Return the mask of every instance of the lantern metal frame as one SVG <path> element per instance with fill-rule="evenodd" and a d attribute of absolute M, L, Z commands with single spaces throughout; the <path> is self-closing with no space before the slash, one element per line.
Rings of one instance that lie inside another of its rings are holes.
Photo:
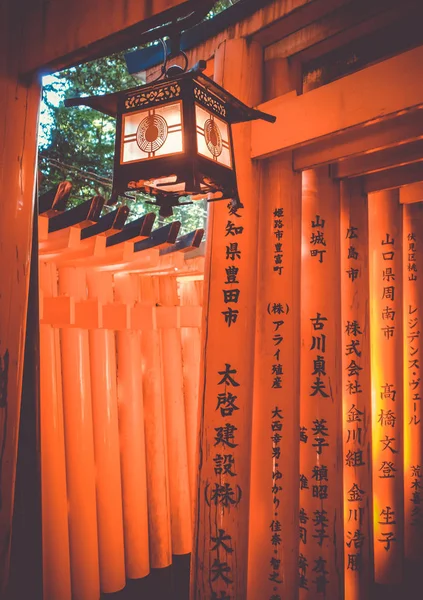
<path fill-rule="evenodd" d="M 241 206 L 238 194 L 231 125 L 260 118 L 273 123 L 276 117 L 247 106 L 203 73 L 207 62 L 201 61 L 189 72 L 174 65 L 166 69 L 167 54 L 165 44 L 165 58 L 161 74 L 157 80 L 144 85 L 110 94 L 68 99 L 64 102 L 66 106 L 88 106 L 117 119 L 116 129 L 113 186 L 109 204 L 115 204 L 119 196 L 127 197 L 130 192 L 140 191 L 152 195 L 152 203 L 160 205 L 162 216 L 171 216 L 172 207 L 191 203 L 186 196 L 196 199 L 208 196 L 208 200 L 231 199 L 235 206 Z M 122 163 L 122 150 L 124 119 L 128 115 L 143 111 L 153 116 L 155 110 L 177 103 L 181 102 L 181 132 L 183 143 L 182 151 Z M 196 106 L 209 113 L 213 122 L 214 117 L 227 125 L 229 153 L 231 166 L 226 165 L 200 154 L 197 144 Z M 162 178 L 174 177 L 173 181 L 165 183 Z M 149 182 L 162 179 L 158 185 Z M 182 189 L 174 188 L 183 185 Z"/>

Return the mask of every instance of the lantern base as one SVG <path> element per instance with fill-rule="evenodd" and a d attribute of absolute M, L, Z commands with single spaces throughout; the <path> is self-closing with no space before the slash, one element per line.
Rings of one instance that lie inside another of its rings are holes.
<path fill-rule="evenodd" d="M 173 192 L 168 192 L 154 188 L 145 187 L 131 188 L 135 191 L 143 192 L 151 197 L 151 200 L 146 200 L 147 205 L 160 206 L 159 215 L 165 218 L 173 216 L 173 208 L 192 204 L 197 201 L 204 200 L 208 202 L 212 202 L 224 200 L 230 200 L 232 207 L 236 210 L 243 207 L 243 204 L 241 203 L 237 192 L 230 195 L 226 195 L 220 190 L 213 192 L 208 191 L 203 193 L 192 194 Z M 118 201 L 118 196 L 129 197 L 128 192 L 120 194 L 114 193 L 107 204 L 114 204 Z"/>

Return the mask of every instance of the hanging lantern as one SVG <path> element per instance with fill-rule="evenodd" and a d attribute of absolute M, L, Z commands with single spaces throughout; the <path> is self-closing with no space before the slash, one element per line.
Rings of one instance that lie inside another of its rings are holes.
<path fill-rule="evenodd" d="M 117 118 L 113 186 L 110 204 L 116 202 L 118 196 L 139 190 L 154 197 L 154 203 L 161 207 L 160 215 L 171 216 L 173 207 L 203 198 L 212 199 L 231 199 L 235 205 L 239 206 L 231 130 L 232 124 L 261 118 L 271 122 L 275 122 L 275 117 L 248 107 L 203 73 L 207 63 L 201 61 L 189 72 L 175 65 L 165 70 L 166 60 L 163 69 L 164 79 L 135 88 L 106 95 L 67 99 L 65 106 L 85 105 Z"/>

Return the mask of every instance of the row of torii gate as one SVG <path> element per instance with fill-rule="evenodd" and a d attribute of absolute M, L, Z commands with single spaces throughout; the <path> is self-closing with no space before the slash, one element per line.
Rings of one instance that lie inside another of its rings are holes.
<path fill-rule="evenodd" d="M 51 204 L 40 215 L 41 385 L 43 492 L 44 598 L 93 600 L 102 592 L 118 592 L 126 578 L 144 577 L 150 568 L 167 567 L 173 555 L 191 553 L 191 599 L 212 600 L 318 598 L 358 600 L 402 589 L 422 560 L 420 363 L 421 275 L 423 218 L 419 168 L 411 163 L 386 176 L 382 170 L 366 171 L 366 157 L 340 161 L 341 145 L 370 143 L 368 131 L 355 129 L 353 108 L 363 76 L 376 85 L 361 115 L 374 115 L 386 65 L 382 63 L 298 98 L 289 92 L 260 106 L 287 126 L 276 130 L 265 124 L 242 124 L 233 129 L 240 193 L 244 208 L 235 211 L 225 203 L 214 203 L 209 212 L 206 257 L 191 252 L 201 244 L 201 230 L 177 240 L 177 223 L 154 231 L 150 215 L 125 227 L 126 207 L 99 218 L 100 199 L 63 213 Z M 218 47 L 214 61 L 215 78 L 250 106 L 260 102 L 261 53 L 258 46 L 235 38 Z M 307 144 L 307 124 L 318 138 L 340 127 L 323 108 L 329 98 L 346 98 L 345 135 Z M 396 136 L 398 119 L 420 123 L 418 107 L 391 119 L 387 135 Z M 391 65 L 402 77 L 422 52 L 419 48 Z M 397 113 L 409 99 L 393 95 L 386 98 L 387 112 Z M 315 100 L 320 113 L 306 113 Z M 298 153 L 285 148 L 299 143 Z M 275 76 L 275 88 L 286 85 Z M 290 111 L 291 125 L 282 117 Z"/>

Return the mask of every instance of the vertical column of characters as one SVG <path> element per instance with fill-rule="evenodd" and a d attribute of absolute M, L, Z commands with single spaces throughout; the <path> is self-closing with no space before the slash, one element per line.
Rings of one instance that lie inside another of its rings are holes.
<path fill-rule="evenodd" d="M 283 410 L 277 404 L 271 409 L 270 422 L 270 433 L 272 464 L 272 480 L 271 491 L 274 510 L 269 526 L 269 541 L 272 549 L 269 557 L 268 580 L 273 585 L 269 597 L 273 600 L 280 599 L 281 586 L 282 582 L 281 575 L 281 559 L 282 529 L 280 511 L 280 497 L 283 489 L 282 482 L 283 477 L 281 459 L 281 442 L 283 438 Z M 283 343 L 283 338 L 285 319 L 281 315 L 289 313 L 289 306 L 274 302 L 272 306 L 268 305 L 268 312 L 272 317 L 272 341 L 274 352 L 273 357 L 274 361 L 269 366 L 269 374 L 271 382 L 271 390 L 283 390 L 283 365 L 281 361 L 281 350 L 279 346 Z M 272 238 L 274 247 L 273 258 L 273 272 L 280 278 L 283 271 L 283 238 L 285 225 L 284 220 L 284 208 L 276 205 L 273 209 L 273 217 Z"/>
<path fill-rule="evenodd" d="M 209 300 L 209 319 L 213 319 L 213 330 L 209 338 L 216 334 L 215 345 L 208 347 L 209 359 L 206 363 L 215 365 L 215 372 L 208 375 L 208 394 L 213 394 L 206 411 L 214 414 L 207 419 L 206 428 L 207 443 L 205 448 L 207 465 L 204 474 L 203 496 L 205 513 L 200 527 L 207 529 L 207 543 L 209 592 L 197 595 L 198 598 L 235 600 L 237 596 L 236 567 L 239 559 L 237 551 L 241 544 L 247 544 L 237 532 L 237 510 L 249 501 L 244 498 L 242 478 L 239 474 L 238 464 L 248 458 L 248 430 L 245 423 L 247 416 L 242 394 L 244 390 L 246 348 L 241 346 L 242 339 L 253 347 L 254 339 L 245 341 L 245 329 L 248 325 L 247 306 L 249 293 L 244 285 L 248 270 L 243 259 L 245 248 L 243 243 L 245 224 L 243 209 L 237 209 L 230 203 L 217 207 L 224 210 L 225 218 L 220 220 L 222 243 L 218 272 L 221 276 L 220 293 L 213 306 Z M 244 466 L 244 481 L 247 474 Z"/>
<path fill-rule="evenodd" d="M 330 179 L 326 168 L 303 172 L 302 239 L 303 244 L 301 328 L 302 348 L 301 356 L 300 457 L 300 498 L 299 521 L 300 530 L 299 582 L 301 598 L 341 597 L 343 584 L 342 507 L 341 400 L 340 294 L 335 291 L 340 289 L 339 220 L 339 186 Z"/>
<path fill-rule="evenodd" d="M 215 410 L 217 415 L 213 446 L 211 453 L 214 477 L 206 483 L 204 492 L 207 505 L 216 509 L 217 522 L 216 531 L 210 533 L 210 551 L 211 555 L 210 576 L 212 598 L 233 598 L 229 593 L 234 582 L 232 573 L 234 553 L 231 535 L 228 531 L 224 522 L 225 510 L 227 515 L 238 506 L 242 498 L 242 489 L 237 480 L 237 454 L 243 449 L 238 436 L 237 413 L 242 405 L 240 384 L 237 380 L 237 368 L 230 363 L 222 363 L 222 370 L 218 371 L 216 402 Z M 224 271 L 225 275 L 222 286 L 222 308 L 221 312 L 225 325 L 229 328 L 237 323 L 240 313 L 237 306 L 240 301 L 242 273 L 242 236 L 244 229 L 241 209 L 235 209 L 230 202 L 227 206 L 228 216 L 224 232 L 226 242 L 224 258 L 225 262 Z"/>
<path fill-rule="evenodd" d="M 247 574 L 251 438 L 257 261 L 257 235 L 259 180 L 259 168 L 253 165 L 249 154 L 251 131 L 251 124 L 234 125 L 233 136 L 239 191 L 243 207 L 238 209 L 234 203 L 217 202 L 211 206 L 208 222 L 206 268 L 204 287 L 204 301 L 203 339 L 204 357 L 200 388 L 200 405 L 199 474 L 195 516 L 195 538 L 192 560 L 191 600 L 233 600 L 246 597 Z M 262 50 L 257 43 L 248 44 L 242 39 L 225 41 L 215 55 L 215 79 L 230 91 L 251 105 L 261 100 L 250 83 L 252 74 L 260 81 L 262 62 Z"/>
<path fill-rule="evenodd" d="M 230 363 L 225 363 L 223 369 L 219 371 L 217 384 L 218 388 L 216 410 L 222 421 L 214 428 L 215 432 L 212 454 L 214 477 L 206 484 L 204 492 L 207 505 L 215 508 L 216 522 L 216 531 L 210 535 L 211 546 L 210 585 L 212 593 L 212 598 L 233 598 L 229 593 L 233 583 L 233 555 L 234 549 L 231 536 L 225 523 L 224 517 L 230 515 L 231 509 L 236 509 L 242 498 L 242 489 L 237 480 L 237 455 L 242 449 L 242 444 L 237 436 L 238 428 L 235 424 L 236 420 L 234 413 L 240 409 L 240 384 L 237 380 L 237 369 L 232 367 Z"/>
<path fill-rule="evenodd" d="M 372 399 L 372 414 L 373 502 L 374 562 L 376 583 L 395 583 L 401 580 L 403 551 L 403 488 L 402 425 L 403 421 L 402 316 L 402 254 L 401 250 L 402 228 L 402 216 L 398 190 L 373 193 L 369 195 L 369 227 L 371 339 Z"/>
<path fill-rule="evenodd" d="M 368 300 L 369 289 L 368 278 L 368 218 L 367 199 L 356 182 L 341 182 L 341 275 L 342 331 L 343 412 L 344 500 L 344 553 L 345 587 L 344 596 L 346 600 L 363 600 L 367 599 L 371 576 L 371 414 L 370 391 L 370 342 Z"/>
<path fill-rule="evenodd" d="M 423 551 L 423 532 L 422 489 L 423 485 L 422 470 L 423 446 L 421 416 L 421 361 L 422 357 L 420 345 L 423 291 L 421 278 L 423 265 L 423 203 L 403 204 L 403 295 L 404 351 L 404 524 L 405 558 L 414 561 L 421 559 Z"/>
<path fill-rule="evenodd" d="M 294 599 L 298 596 L 297 570 L 298 531 L 296 525 L 298 518 L 298 497 L 291 491 L 298 481 L 299 457 L 298 438 L 299 416 L 298 402 L 299 388 L 299 318 L 301 230 L 300 202 L 301 198 L 301 176 L 292 172 L 292 156 L 288 155 L 268 161 L 263 169 L 261 190 L 263 200 L 272 194 L 272 203 L 263 201 L 260 205 L 259 228 L 259 256 L 257 302 L 255 370 L 252 439 L 249 554 L 248 563 L 248 600 L 280 600 L 287 597 Z"/>

